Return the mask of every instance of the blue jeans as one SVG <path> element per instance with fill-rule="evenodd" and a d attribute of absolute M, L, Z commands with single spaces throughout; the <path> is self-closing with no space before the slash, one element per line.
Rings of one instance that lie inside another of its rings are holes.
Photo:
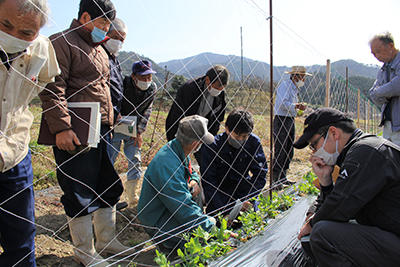
<path fill-rule="evenodd" d="M 128 160 L 128 165 L 127 180 L 131 180 L 140 179 L 141 175 L 141 151 L 139 147 L 134 144 L 135 140 L 130 137 L 120 133 L 114 133 L 111 143 L 111 146 L 108 147 L 108 151 L 112 164 L 114 164 L 120 150 L 122 141 L 124 144 L 124 154 Z"/>
<path fill-rule="evenodd" d="M 0 243 L 4 251 L 0 256 L 0 266 L 22 266 L 32 267 L 36 266 L 35 259 L 35 248 L 34 244 L 35 230 L 34 204 L 33 179 L 33 175 L 31 161 L 31 155 L 29 151 L 27 155 L 18 165 L 9 170 L 0 174 Z"/>

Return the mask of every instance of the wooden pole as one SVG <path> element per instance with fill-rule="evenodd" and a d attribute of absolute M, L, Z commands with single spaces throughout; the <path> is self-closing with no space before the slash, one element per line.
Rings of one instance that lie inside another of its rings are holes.
<path fill-rule="evenodd" d="M 270 20 L 270 165 L 269 169 L 270 181 L 270 186 L 269 195 L 271 200 L 272 198 L 272 190 L 271 190 L 273 182 L 273 169 L 274 159 L 273 155 L 274 149 L 273 126 L 274 104 L 273 91 L 274 93 L 273 74 L 273 19 L 272 0 L 269 0 L 269 4 L 270 14 L 269 18 Z"/>
<path fill-rule="evenodd" d="M 243 84 L 243 42 L 242 29 L 242 25 L 240 28 L 241 47 L 241 84 Z"/>
<path fill-rule="evenodd" d="M 356 90 L 358 91 L 357 104 L 357 127 L 360 128 L 360 89 Z"/>
<path fill-rule="evenodd" d="M 367 102 L 367 128 L 366 132 L 370 132 L 371 131 L 370 127 L 371 129 L 370 116 L 370 104 L 368 100 Z"/>
<path fill-rule="evenodd" d="M 330 103 L 330 84 L 331 68 L 330 61 L 328 58 L 326 68 L 326 90 L 325 103 L 325 107 L 329 107 Z"/>
<path fill-rule="evenodd" d="M 367 104 L 365 100 L 364 102 L 364 130 L 366 133 L 367 129 Z"/>
<path fill-rule="evenodd" d="M 165 92 L 167 89 L 167 84 L 169 76 L 169 71 L 167 70 L 167 66 L 165 66 L 166 75 L 165 80 L 165 84 L 164 82 L 163 88 L 164 88 L 162 92 L 161 98 L 157 112 L 157 113 L 156 117 L 152 134 L 149 149 L 150 149 L 149 152 L 152 148 L 153 142 L 154 141 L 154 137 L 158 122 L 160 110 L 163 105 L 163 101 Z M 151 153 L 147 153 L 148 156 Z"/>
<path fill-rule="evenodd" d="M 349 86 L 348 86 L 349 84 L 348 69 L 347 65 L 346 68 L 346 104 L 345 109 L 346 113 L 348 113 L 349 103 Z"/>

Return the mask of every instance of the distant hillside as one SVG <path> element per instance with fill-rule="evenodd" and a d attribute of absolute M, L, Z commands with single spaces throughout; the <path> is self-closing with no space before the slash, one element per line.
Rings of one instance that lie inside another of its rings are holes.
<path fill-rule="evenodd" d="M 198 55 L 182 59 L 173 60 L 159 63 L 160 66 L 166 66 L 171 72 L 182 75 L 188 78 L 204 75 L 204 74 L 211 65 L 220 64 L 226 65 L 232 75 L 232 79 L 238 81 L 240 80 L 241 72 L 241 60 L 239 56 L 229 55 L 224 55 L 209 53 L 203 53 Z M 331 63 L 332 75 L 337 75 L 345 76 L 345 71 L 346 65 L 349 69 L 349 76 L 361 76 L 373 79 L 375 79 L 379 66 L 366 65 L 352 60 L 341 60 Z M 269 80 L 269 64 L 264 62 L 253 60 L 248 58 L 244 58 L 243 68 L 244 78 L 248 75 L 252 76 L 256 76 L 264 80 Z M 291 67 L 286 66 L 274 66 L 274 81 L 279 81 L 284 72 Z M 307 67 L 310 72 L 325 72 L 325 66 L 317 65 Z"/>
<path fill-rule="evenodd" d="M 204 75 L 211 65 L 220 64 L 226 65 L 231 74 L 231 79 L 235 81 L 240 81 L 241 73 L 241 60 L 239 56 L 229 55 L 224 55 L 209 53 L 204 53 L 183 59 L 172 60 L 166 62 L 156 63 L 152 60 L 144 56 L 140 56 L 134 52 L 121 51 L 119 57 L 124 75 L 130 75 L 133 62 L 142 59 L 150 60 L 153 64 L 153 68 L 157 73 L 154 80 L 161 86 L 164 83 L 166 74 L 165 67 L 172 73 L 185 76 L 188 79 Z M 331 66 L 332 79 L 344 79 L 346 65 L 349 69 L 349 76 L 350 84 L 356 88 L 360 88 L 365 95 L 368 95 L 367 91 L 372 85 L 375 79 L 377 71 L 380 70 L 378 66 L 367 65 L 359 63 L 353 60 L 347 59 L 333 62 Z M 248 77 L 261 79 L 265 81 L 269 81 L 269 64 L 247 58 L 244 58 L 243 70 L 244 78 Z M 291 67 L 285 66 L 276 66 L 274 69 L 274 82 L 281 80 L 283 74 Z M 306 66 L 308 71 L 314 73 L 324 74 L 326 67 L 321 65 Z"/>

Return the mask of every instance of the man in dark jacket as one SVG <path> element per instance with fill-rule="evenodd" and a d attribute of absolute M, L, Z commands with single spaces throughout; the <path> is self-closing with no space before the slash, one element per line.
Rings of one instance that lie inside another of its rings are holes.
<path fill-rule="evenodd" d="M 207 71 L 206 75 L 186 83 L 179 88 L 175 99 L 166 119 L 166 133 L 168 141 L 174 139 L 178 128 L 179 121 L 184 117 L 197 114 L 208 119 L 208 130 L 211 134 L 216 135 L 219 129 L 221 123 L 224 119 L 226 105 L 224 88 L 227 86 L 229 79 L 229 72 L 223 65 L 215 65 Z M 200 162 L 200 153 L 194 153 L 199 164 Z"/>
<path fill-rule="evenodd" d="M 137 120 L 136 137 L 132 137 L 115 131 L 112 141 L 111 157 L 113 164 L 120 150 L 121 144 L 124 141 L 124 153 L 128 160 L 128 166 L 127 181 L 125 185 L 129 206 L 132 207 L 136 205 L 139 197 L 137 193 L 137 189 L 141 175 L 141 170 L 140 166 L 141 162 L 141 154 L 142 136 L 145 130 L 152 111 L 152 106 L 157 90 L 157 86 L 152 80 L 152 74 L 156 73 L 152 68 L 152 63 L 146 60 L 142 60 L 133 63 L 131 75 L 125 77 L 123 82 L 124 94 L 121 109 L 121 116 L 135 116 Z"/>
<path fill-rule="evenodd" d="M 121 66 L 117 56 L 125 40 L 127 33 L 127 28 L 124 22 L 120 18 L 115 18 L 112 22 L 109 30 L 107 34 L 109 38 L 103 45 L 107 53 L 109 58 L 110 70 L 110 91 L 114 114 L 114 122 L 117 122 L 120 115 L 123 97 L 123 79 L 124 79 Z M 118 202 L 115 209 L 120 210 L 125 208 L 129 205 L 125 202 Z M 111 159 L 114 149 L 110 143 L 108 147 L 108 153 Z"/>
<path fill-rule="evenodd" d="M 309 234 L 312 253 L 319 266 L 398 266 L 400 258 L 400 196 L 400 148 L 391 142 L 374 135 L 365 134 L 360 130 L 356 128 L 352 120 L 345 114 L 337 110 L 328 108 L 323 108 L 315 111 L 306 118 L 305 123 L 306 127 L 301 137 L 295 142 L 294 147 L 301 149 L 309 144 L 313 154 L 310 159 L 313 169 L 319 180 L 321 191 L 320 201 L 314 214 L 310 216 L 300 231 L 299 239 Z M 334 184 L 332 180 L 333 165 L 338 165 L 340 169 L 338 178 Z M 356 223 L 348 222 L 356 219 Z"/>
<path fill-rule="evenodd" d="M 245 203 L 242 207 L 245 209 L 251 206 L 247 200 L 261 192 L 266 182 L 267 163 L 259 137 L 253 134 L 252 135 L 253 123 L 252 115 L 247 111 L 240 109 L 231 111 L 225 123 L 226 128 L 225 132 L 215 136 L 215 140 L 213 144 L 205 147 L 202 151 L 201 169 L 202 177 L 202 184 L 206 200 L 207 212 L 215 215 L 220 212 L 225 213 L 231 209 L 234 203 L 238 200 Z"/>

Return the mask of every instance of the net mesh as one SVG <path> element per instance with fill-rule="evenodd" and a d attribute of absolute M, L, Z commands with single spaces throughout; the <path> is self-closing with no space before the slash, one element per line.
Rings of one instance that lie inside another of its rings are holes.
<path fill-rule="evenodd" d="M 154 75 L 153 79 L 158 88 L 146 130 L 143 135 L 143 144 L 141 150 L 142 162 L 141 160 L 142 175 L 158 150 L 167 142 L 165 134 L 165 122 L 169 109 L 176 99 L 177 88 L 186 80 L 193 80 L 205 73 L 207 69 L 216 64 L 221 64 L 227 67 L 231 75 L 231 81 L 226 89 L 226 114 L 238 107 L 251 112 L 254 118 L 254 132 L 261 140 L 262 148 L 269 163 L 272 153 L 269 146 L 273 141 L 270 132 L 270 112 L 274 102 L 269 93 L 269 65 L 263 62 L 244 59 L 242 78 L 239 56 L 225 56 L 221 59 L 217 59 L 211 54 L 204 53 L 186 60 L 179 60 L 171 70 L 160 68 L 158 75 Z M 36 221 L 32 223 L 37 227 L 36 246 L 36 253 L 39 265 L 47 265 L 46 256 L 57 262 L 70 255 L 73 246 L 68 233 L 68 221 L 65 217 L 59 198 L 62 193 L 57 186 L 56 173 L 62 166 L 56 164 L 51 148 L 37 144 L 37 140 L 41 118 L 46 110 L 42 110 L 39 99 L 34 97 L 30 105 L 30 109 L 34 116 L 34 122 L 31 129 L 31 141 L 29 145 L 31 150 L 34 176 L 34 187 L 36 191 Z M 299 89 L 297 101 L 306 104 L 307 110 L 295 117 L 295 136 L 299 137 L 303 129 L 304 119 L 313 109 L 324 106 L 329 101 L 329 106 L 350 113 L 360 129 L 372 133 L 378 133 L 380 113 L 376 106 L 370 102 L 364 93 L 365 88 L 358 88 L 346 81 L 346 77 L 335 71 L 330 72 L 330 88 L 327 90 L 325 57 L 293 31 L 277 17 L 275 21 L 279 33 L 291 40 L 299 53 L 312 53 L 321 55 L 321 64 L 312 66 L 307 70 L 313 74 L 305 80 L 305 86 Z M 127 257 L 117 255 L 105 258 L 108 263 L 125 265 L 136 264 L 143 266 L 153 265 L 154 250 L 155 246 L 188 230 L 195 228 L 202 223 L 198 221 L 190 222 L 182 229 L 162 233 L 160 239 L 156 240 L 147 235 L 145 229 L 159 233 L 160 229 L 144 225 L 138 219 L 138 213 L 135 208 L 117 212 L 117 222 L 116 237 L 131 247 L 131 255 Z M 309 150 L 294 152 L 294 157 L 287 174 L 288 178 L 295 181 L 311 168 L 307 161 Z M 125 181 L 129 166 L 135 166 L 135 162 L 124 154 L 122 148 L 114 165 L 121 178 Z M 121 53 L 119 58 L 125 75 L 130 75 L 131 62 L 145 59 L 136 53 Z M 277 66 L 274 70 L 274 90 L 290 76 L 285 74 L 290 68 Z M 250 6 L 259 17 L 266 18 L 266 12 L 257 2 L 245 0 L 244 4 Z M 101 199 L 104 192 L 100 194 L 68 173 L 63 173 L 72 181 L 82 184 L 95 193 L 97 197 L 94 201 Z M 89 57 L 82 49 L 68 42 L 67 31 L 57 37 L 65 40 L 84 56 Z M 267 35 L 265 20 L 260 22 L 259 35 Z M 89 84 L 64 99 L 66 100 L 88 89 Z M 274 189 L 268 182 L 262 190 L 264 193 Z M 229 165 L 231 164 L 217 154 L 214 159 Z M 27 220 L 2 207 L 1 210 L 21 219 Z M 278 153 L 286 153 L 284 157 L 290 157 L 287 151 L 275 151 L 275 157 L 282 156 Z M 291 130 L 283 127 L 275 130 L 279 133 L 286 133 Z M 157 186 L 152 186 L 157 192 L 154 197 L 164 194 Z M 17 194 L 1 202 L 1 206 L 17 195 Z M 252 151 L 245 151 L 251 157 L 255 155 Z M 58 252 L 51 252 L 53 244 Z M 224 132 L 224 127 L 222 123 L 219 132 Z M 220 189 L 212 185 L 217 193 Z M 246 200 L 249 196 L 244 196 L 241 200 Z M 6 134 L 2 133 L 3 138 L 7 138 Z M 121 199 L 126 199 L 125 192 Z M 198 71 L 194 68 L 201 65 Z M 24 72 L 18 74 L 24 77 Z M 70 159 L 78 157 L 79 153 Z M 136 193 L 141 193 L 139 187 Z M 24 78 L 30 82 L 29 77 Z M 163 195 L 170 198 L 174 196 Z M 55 21 L 49 16 L 50 21 Z M 153 181 L 148 181 L 151 186 Z M 244 180 L 245 174 L 241 174 Z M 223 180 L 230 177 L 222 177 Z M 180 205 L 188 205 L 184 202 Z"/>

